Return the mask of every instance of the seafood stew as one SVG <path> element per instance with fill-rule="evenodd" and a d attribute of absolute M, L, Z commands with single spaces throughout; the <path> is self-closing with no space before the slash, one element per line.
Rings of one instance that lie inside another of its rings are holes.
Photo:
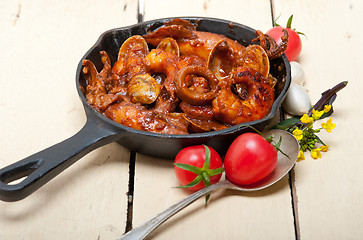
<path fill-rule="evenodd" d="M 88 104 L 111 120 L 129 127 L 154 133 L 177 134 L 197 133 L 221 130 L 243 123 L 259 120 L 270 114 L 275 100 L 279 95 L 286 79 L 278 72 L 284 70 L 282 65 L 276 67 L 273 59 L 280 59 L 286 45 L 288 35 L 279 47 L 267 36 L 258 31 L 248 39 L 239 42 L 221 34 L 204 31 L 199 21 L 189 21 L 182 19 L 171 19 L 151 30 L 133 34 L 124 41 L 116 54 L 114 49 L 98 49 L 100 62 L 94 59 L 84 59 L 82 69 L 86 85 L 82 85 Z M 233 33 L 234 25 L 229 25 L 229 31 Z"/>
<path fill-rule="evenodd" d="M 120 46 L 129 38 L 135 35 L 143 35 L 161 26 L 172 18 L 149 21 L 107 31 L 101 35 L 94 45 L 85 53 L 78 65 L 76 73 L 76 85 L 78 94 L 82 102 L 86 116 L 86 122 L 82 129 L 73 136 L 63 141 L 1 169 L 0 170 L 0 200 L 9 201 L 16 201 L 26 197 L 41 187 L 81 158 L 90 152 L 109 143 L 116 142 L 133 151 L 155 157 L 167 159 L 173 159 L 180 150 L 188 146 L 205 144 L 213 148 L 220 154 L 224 154 L 234 139 L 241 134 L 250 130 L 246 125 L 262 130 L 273 120 L 282 101 L 285 97 L 291 82 L 290 66 L 286 55 L 270 60 L 270 73 L 277 80 L 274 89 L 275 100 L 268 114 L 261 119 L 233 126 L 216 131 L 187 134 L 163 134 L 139 130 L 118 123 L 108 118 L 91 106 L 86 97 L 87 80 L 84 73 L 84 59 L 90 60 L 97 70 L 101 71 L 104 66 L 101 59 L 105 62 L 111 62 L 112 66 L 117 62 Z M 197 31 L 205 31 L 220 34 L 232 39 L 236 40 L 244 46 L 250 45 L 256 37 L 256 31 L 243 25 L 224 20 L 210 18 L 192 17 L 184 17 L 197 26 Z M 108 57 L 100 58 L 100 51 L 107 51 Z M 219 66 L 213 61 L 219 57 L 211 59 L 213 66 Z M 275 53 L 273 48 L 266 52 Z M 214 56 L 219 56 L 217 48 Z M 15 179 L 19 181 L 14 184 Z"/>

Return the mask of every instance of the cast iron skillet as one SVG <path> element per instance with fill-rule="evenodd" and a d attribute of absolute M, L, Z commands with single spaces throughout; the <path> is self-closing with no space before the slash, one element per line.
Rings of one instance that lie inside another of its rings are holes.
<path fill-rule="evenodd" d="M 157 134 L 133 129 L 114 122 L 96 111 L 89 106 L 83 92 L 87 83 L 82 73 L 82 59 L 90 59 L 98 69 L 102 68 L 99 51 L 103 50 L 107 52 L 113 64 L 116 61 L 121 44 L 132 35 L 143 35 L 148 30 L 153 30 L 172 18 L 167 18 L 140 23 L 127 27 L 110 30 L 102 34 L 93 47 L 87 52 L 79 63 L 76 75 L 76 84 L 79 96 L 83 104 L 87 118 L 86 124 L 78 133 L 66 140 L 8 166 L 0 170 L 0 199 L 4 201 L 15 201 L 23 199 L 35 191 L 82 157 L 97 148 L 115 141 L 133 151 L 157 157 L 170 159 L 174 158 L 178 151 L 187 146 L 199 144 L 206 144 L 216 149 L 220 154 L 224 154 L 227 148 L 234 138 L 244 132 L 248 131 L 247 127 L 235 126 L 223 130 L 198 134 L 180 135 Z M 196 17 L 182 17 L 198 25 L 197 30 L 221 34 L 238 41 L 245 46 L 251 44 L 251 40 L 256 37 L 255 30 L 246 26 L 225 20 Z M 259 129 L 264 128 L 276 114 L 278 108 L 285 96 L 291 82 L 290 67 L 287 57 L 283 54 L 283 57 L 271 61 L 271 73 L 279 80 L 276 86 L 276 99 L 269 114 L 260 120 L 247 123 Z M 15 184 L 11 184 L 14 180 L 20 180 Z"/>

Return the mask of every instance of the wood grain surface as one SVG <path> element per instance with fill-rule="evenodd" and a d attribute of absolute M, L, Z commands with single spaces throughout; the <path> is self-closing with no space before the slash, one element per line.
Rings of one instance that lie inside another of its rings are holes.
<path fill-rule="evenodd" d="M 8 165 L 70 137 L 79 131 L 87 120 L 76 90 L 75 81 L 76 68 L 83 55 L 97 40 L 104 31 L 117 27 L 132 25 L 140 21 L 166 17 L 189 16 L 202 16 L 231 20 L 265 32 L 272 27 L 273 19 L 279 16 L 279 24 L 284 25 L 290 15 L 294 14 L 293 27 L 304 33 L 302 54 L 298 60 L 305 71 L 305 84 L 312 102 L 317 102 L 322 92 L 342 81 L 349 81 L 348 86 L 339 93 L 334 105 L 333 121 L 338 125 L 331 133 L 320 132 L 319 136 L 331 147 L 318 161 L 306 155 L 306 159 L 297 163 L 292 174 L 268 189 L 253 193 L 243 193 L 227 190 L 213 193 L 209 204 L 206 208 L 202 198 L 172 218 L 152 233 L 148 239 L 317 239 L 362 239 L 363 192 L 361 174 L 363 169 L 360 141 L 363 131 L 361 120 L 363 115 L 361 106 L 363 85 L 361 80 L 363 56 L 361 27 L 363 20 L 363 2 L 359 0 L 340 0 L 333 2 L 326 0 L 226 0 L 222 1 L 206 0 L 109 0 L 105 1 L 3 0 L 0 4 L 0 133 L 0 169 Z M 159 159 L 132 152 L 116 143 L 112 143 L 98 149 L 87 155 L 26 199 L 16 202 L 0 202 L 0 239 L 117 239 L 131 226 L 136 227 L 167 207 L 188 196 L 190 192 L 174 188 L 179 185 L 174 175 L 172 159 Z M 133 191 L 129 193 L 130 177 Z"/>

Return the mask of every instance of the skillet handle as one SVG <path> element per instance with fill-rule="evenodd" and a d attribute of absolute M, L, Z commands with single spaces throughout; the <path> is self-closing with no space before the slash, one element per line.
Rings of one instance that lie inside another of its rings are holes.
<path fill-rule="evenodd" d="M 63 141 L 37 153 L 1 169 L 0 170 L 0 200 L 7 201 L 17 201 L 26 197 L 41 187 L 49 181 L 88 153 L 95 149 L 112 142 L 120 138 L 119 134 L 112 127 L 94 119 L 90 120 L 89 118 L 83 128 L 73 136 Z M 17 180 L 21 181 L 15 184 L 10 183 Z"/>

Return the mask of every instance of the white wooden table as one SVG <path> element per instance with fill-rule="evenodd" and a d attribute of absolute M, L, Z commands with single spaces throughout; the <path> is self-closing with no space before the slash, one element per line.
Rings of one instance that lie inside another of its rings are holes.
<path fill-rule="evenodd" d="M 319 134 L 331 147 L 318 161 L 308 157 L 296 165 L 292 174 L 270 188 L 256 193 L 239 193 L 232 191 L 213 192 L 209 206 L 205 208 L 203 198 L 178 214 L 152 233 L 151 239 L 361 239 L 363 220 L 363 182 L 360 177 L 363 169 L 360 140 L 363 133 L 361 120 L 363 115 L 361 104 L 362 100 L 363 50 L 362 43 L 363 2 L 359 0 L 340 0 L 333 3 L 327 0 L 227 0 L 223 1 L 201 0 L 138 0 L 77 1 L 31 0 L 2 0 L 0 4 L 0 144 L 1 148 L 0 163 L 1 168 L 68 138 L 81 129 L 86 120 L 83 108 L 75 87 L 75 71 L 81 58 L 103 32 L 109 29 L 133 24 L 140 20 L 148 20 L 165 17 L 190 16 L 204 16 L 225 19 L 241 23 L 266 32 L 272 25 L 272 20 L 280 15 L 279 22 L 284 25 L 290 15 L 294 14 L 293 26 L 306 34 L 308 38 L 302 37 L 303 49 L 299 60 L 305 71 L 306 87 L 313 103 L 318 100 L 321 92 L 342 81 L 349 81 L 348 86 L 340 92 L 334 106 L 333 121 L 338 125 L 331 134 Z M 117 239 L 131 226 L 135 227 L 159 212 L 187 196 L 188 192 L 174 188 L 178 184 L 173 171 L 172 160 L 159 159 L 135 153 L 115 143 L 97 149 L 84 157 L 50 182 L 25 199 L 17 202 L 0 202 L 0 239 Z M 133 192 L 129 192 L 129 169 L 135 169 Z"/>

